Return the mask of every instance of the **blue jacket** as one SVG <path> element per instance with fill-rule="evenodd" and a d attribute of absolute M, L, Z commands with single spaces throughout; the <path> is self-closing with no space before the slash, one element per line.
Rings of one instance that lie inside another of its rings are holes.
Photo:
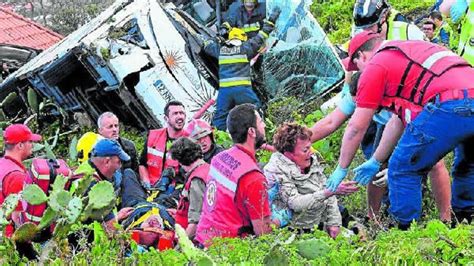
<path fill-rule="evenodd" d="M 260 47 L 262 47 L 267 37 L 266 33 L 259 32 L 256 36 L 243 43 L 241 46 L 233 46 L 219 43 L 215 41 L 210 41 L 204 44 L 204 51 L 209 55 L 215 58 L 218 58 L 219 64 L 219 88 L 225 88 L 241 86 L 247 86 L 251 88 L 252 85 L 251 80 L 251 70 L 250 61 L 258 54 Z"/>
<path fill-rule="evenodd" d="M 263 21 L 266 17 L 266 3 L 258 3 L 250 15 L 248 12 L 247 12 L 242 2 L 237 1 L 231 4 L 228 10 L 224 16 L 224 23 L 228 23 L 231 27 L 235 27 L 240 28 L 246 32 L 248 37 L 251 38 L 255 36 L 261 28 Z"/>

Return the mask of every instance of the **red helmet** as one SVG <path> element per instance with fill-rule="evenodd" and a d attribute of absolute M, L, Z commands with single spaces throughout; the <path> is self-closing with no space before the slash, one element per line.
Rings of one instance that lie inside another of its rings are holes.
<path fill-rule="evenodd" d="M 197 140 L 208 135 L 213 133 L 213 129 L 212 128 L 208 123 L 203 120 L 199 119 L 194 119 L 186 125 L 186 132 L 192 140 Z"/>

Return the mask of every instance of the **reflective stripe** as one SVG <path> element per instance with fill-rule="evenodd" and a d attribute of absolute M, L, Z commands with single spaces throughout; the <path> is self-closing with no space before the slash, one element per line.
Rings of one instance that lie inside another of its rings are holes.
<path fill-rule="evenodd" d="M 236 192 L 237 184 L 229 179 L 223 175 L 216 169 L 212 166 L 210 168 L 209 175 L 215 179 L 218 183 L 222 185 L 226 188 L 234 193 Z"/>
<path fill-rule="evenodd" d="M 242 29 L 246 33 L 260 30 L 260 24 L 258 23 L 253 23 L 251 24 L 245 24 Z"/>
<path fill-rule="evenodd" d="M 36 179 L 41 180 L 50 180 L 50 175 L 48 174 L 42 174 L 44 175 L 38 174 L 38 173 L 35 168 L 36 167 L 32 167 L 31 169 L 32 173 Z"/>
<path fill-rule="evenodd" d="M 226 64 L 245 63 L 249 63 L 249 61 L 246 55 L 233 55 L 231 56 L 220 56 L 219 59 L 219 65 Z"/>
<path fill-rule="evenodd" d="M 235 77 L 233 78 L 221 79 L 219 82 L 219 86 L 222 87 L 242 86 L 250 86 L 252 85 L 250 77 Z"/>
<path fill-rule="evenodd" d="M 25 212 L 25 216 L 31 221 L 36 222 L 40 222 L 42 218 L 43 217 L 36 216 L 31 214 L 27 212 Z"/>
<path fill-rule="evenodd" d="M 147 147 L 147 153 L 155 156 L 162 157 L 164 156 L 164 153 L 156 149 L 149 147 Z"/>
<path fill-rule="evenodd" d="M 449 56 L 457 56 L 457 55 L 450 51 L 442 51 L 435 53 L 428 57 L 422 64 L 423 67 L 427 69 L 430 69 L 437 61 Z"/>
<path fill-rule="evenodd" d="M 266 39 L 270 36 L 268 34 L 261 30 L 261 32 L 260 30 L 258 34 L 259 34 L 264 38 Z"/>

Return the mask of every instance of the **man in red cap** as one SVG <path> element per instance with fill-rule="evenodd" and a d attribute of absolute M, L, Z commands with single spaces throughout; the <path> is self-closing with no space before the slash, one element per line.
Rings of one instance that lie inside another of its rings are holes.
<path fill-rule="evenodd" d="M 23 189 L 27 176 L 27 171 L 22 162 L 32 155 L 33 143 L 41 141 L 41 135 L 33 134 L 31 131 L 26 125 L 20 124 L 14 124 L 7 127 L 3 133 L 4 145 L 5 152 L 4 157 L 0 158 L 0 205 L 4 203 L 5 198 L 12 194 L 20 193 Z M 11 216 L 11 222 L 5 229 L 5 234 L 8 238 L 13 234 L 15 226 L 18 226 L 22 224 L 24 219 L 23 214 L 25 204 L 19 203 L 16 209 Z"/>
<path fill-rule="evenodd" d="M 383 44 L 383 38 L 378 34 L 364 32 L 355 36 L 351 41 L 349 48 L 349 58 L 343 61 L 348 71 L 362 70 L 356 97 L 356 109 L 345 131 L 342 144 L 338 166 L 329 179 L 338 185 L 347 174 L 349 166 L 373 116 L 378 108 L 386 108 L 395 114 L 388 123 L 380 144 L 372 158 L 360 166 L 355 170 L 356 178 L 363 179 L 371 178 L 379 171 L 381 164 L 392 154 L 389 161 L 388 180 L 390 203 L 390 211 L 399 223 L 400 228 L 407 228 L 412 221 L 421 218 L 421 181 L 432 167 L 449 152 L 455 149 L 455 159 L 453 169 L 452 206 L 458 217 L 472 219 L 472 211 L 474 207 L 474 159 L 470 150 L 474 142 L 474 69 L 462 58 L 445 48 L 423 41 L 390 41 Z"/>

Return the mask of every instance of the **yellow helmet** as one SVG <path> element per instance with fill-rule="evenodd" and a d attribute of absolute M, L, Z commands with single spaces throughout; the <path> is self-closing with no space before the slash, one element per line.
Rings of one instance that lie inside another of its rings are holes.
<path fill-rule="evenodd" d="M 228 36 L 228 40 L 232 40 L 236 39 L 240 40 L 244 42 L 247 41 L 248 38 L 244 30 L 235 27 L 231 29 Z"/>
<path fill-rule="evenodd" d="M 76 146 L 78 161 L 81 163 L 88 160 L 89 156 L 89 154 L 96 143 L 96 142 L 102 138 L 100 135 L 93 132 L 86 132 L 86 133 L 82 135 L 78 142 Z"/>

